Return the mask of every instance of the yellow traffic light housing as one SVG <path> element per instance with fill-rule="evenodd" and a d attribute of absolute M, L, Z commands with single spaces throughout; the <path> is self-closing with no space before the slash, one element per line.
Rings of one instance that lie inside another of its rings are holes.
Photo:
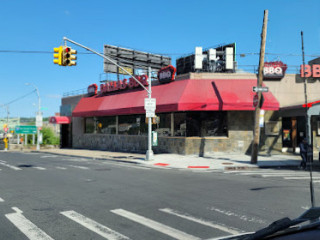
<path fill-rule="evenodd" d="M 62 60 L 63 58 L 62 65 L 65 66 L 75 66 L 76 64 L 77 63 L 74 61 L 72 61 L 77 59 L 78 58 L 74 55 L 77 54 L 77 51 L 72 49 L 69 47 L 63 47 Z"/>
<path fill-rule="evenodd" d="M 53 60 L 54 64 L 57 64 L 61 66 L 63 61 L 63 57 L 62 55 L 63 51 L 63 47 L 61 46 L 57 48 L 54 48 L 54 58 Z"/>

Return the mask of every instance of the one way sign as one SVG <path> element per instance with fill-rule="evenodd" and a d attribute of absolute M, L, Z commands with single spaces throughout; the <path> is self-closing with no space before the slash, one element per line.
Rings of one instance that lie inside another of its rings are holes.
<path fill-rule="evenodd" d="M 268 92 L 269 91 L 268 87 L 253 87 L 253 92 Z"/>

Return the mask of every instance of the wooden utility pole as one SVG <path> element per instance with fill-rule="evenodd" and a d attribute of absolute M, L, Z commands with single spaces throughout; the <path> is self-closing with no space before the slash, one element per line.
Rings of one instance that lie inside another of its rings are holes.
<path fill-rule="evenodd" d="M 256 164 L 258 160 L 259 141 L 260 139 L 260 129 L 259 122 L 261 103 L 261 92 L 258 92 L 258 105 L 257 105 L 255 110 L 254 125 L 254 130 L 253 134 L 254 134 L 253 138 L 252 147 L 251 164 Z M 268 10 L 265 10 L 264 13 L 263 25 L 262 29 L 261 40 L 260 51 L 259 68 L 257 86 L 261 88 L 263 81 L 263 74 L 264 60 L 265 52 L 266 38 L 267 28 L 268 14 Z"/>

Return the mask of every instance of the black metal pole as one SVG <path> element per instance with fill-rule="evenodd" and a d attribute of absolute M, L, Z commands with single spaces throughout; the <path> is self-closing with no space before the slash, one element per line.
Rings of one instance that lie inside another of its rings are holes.
<path fill-rule="evenodd" d="M 306 138 L 308 143 L 307 150 L 307 164 L 309 164 L 310 180 L 310 188 L 311 206 L 314 207 L 315 207 L 314 193 L 313 181 L 312 170 L 312 162 L 313 162 L 311 158 L 313 155 L 313 149 L 311 145 L 311 137 L 309 133 L 309 130 L 311 126 L 309 128 L 310 120 L 308 114 L 308 107 L 307 88 L 307 77 L 305 77 L 304 82 L 304 88 L 305 102 L 305 106 L 306 112 L 305 110 L 306 132 Z M 305 61 L 304 46 L 303 35 L 303 31 L 301 31 L 302 52 L 302 59 L 303 63 L 302 67 L 303 69 L 303 73 L 305 70 Z"/>

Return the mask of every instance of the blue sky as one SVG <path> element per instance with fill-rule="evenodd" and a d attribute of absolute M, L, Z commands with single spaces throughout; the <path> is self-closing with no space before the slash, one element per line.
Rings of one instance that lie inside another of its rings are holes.
<path fill-rule="evenodd" d="M 33 90 L 32 86 L 25 86 L 27 82 L 33 83 L 39 88 L 44 116 L 52 116 L 55 112 L 59 112 L 62 93 L 84 88 L 93 83 L 99 83 L 100 74 L 103 73 L 103 60 L 96 55 L 84 54 L 78 54 L 77 67 L 63 67 L 53 64 L 53 53 L 47 53 L 7 53 L 3 50 L 52 52 L 53 48 L 63 44 L 62 40 L 64 36 L 101 52 L 105 43 L 155 53 L 161 53 L 170 55 L 175 66 L 175 59 L 181 55 L 193 52 L 195 46 L 209 47 L 225 43 L 237 42 L 237 53 L 259 53 L 260 47 L 260 38 L 264 9 L 269 10 L 266 52 L 276 54 L 266 56 L 266 61 L 270 61 L 278 58 L 289 65 L 301 65 L 301 45 L 300 30 L 304 31 L 305 54 L 320 56 L 320 1 L 316 0 L 250 1 L 235 1 L 227 0 L 223 1 L 207 0 L 190 1 L 186 0 L 169 1 L 165 0 L 159 1 L 123 1 L 93 0 L 89 1 L 79 0 L 65 1 L 59 0 L 54 1 L 44 0 L 1 0 L 0 16 L 1 35 L 0 42 L 0 79 L 1 85 L 0 104 L 4 104 L 24 95 Z M 37 95 L 34 93 L 10 105 L 10 116 L 30 117 L 34 116 L 37 109 Z M 244 57 L 237 56 L 238 65 L 258 65 L 258 55 L 248 55 Z M 68 44 L 80 53 L 85 53 L 85 50 L 73 45 Z M 0 117 L 6 117 L 5 108 L 0 108 Z M 313 58 L 307 55 L 306 61 Z"/>

